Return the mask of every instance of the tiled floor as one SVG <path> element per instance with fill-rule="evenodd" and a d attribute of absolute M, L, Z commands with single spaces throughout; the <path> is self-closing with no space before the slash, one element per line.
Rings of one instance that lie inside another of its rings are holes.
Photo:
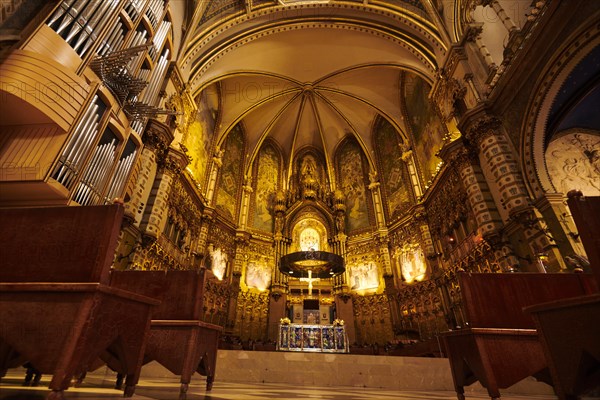
<path fill-rule="evenodd" d="M 188 392 L 187 400 L 307 400 L 315 399 L 328 400 L 453 400 L 457 397 L 453 392 L 421 392 L 407 391 L 403 392 L 349 387 L 328 387 L 324 388 L 312 387 L 289 386 L 280 384 L 247 384 L 220 382 L 216 381 L 211 392 L 205 392 L 204 379 L 195 374 Z M 106 377 L 95 375 L 87 378 L 83 385 L 78 388 L 71 388 L 65 392 L 66 399 L 92 400 L 123 399 L 121 392 L 111 388 L 114 383 L 112 376 Z M 43 400 L 48 391 L 48 379 L 43 377 L 40 387 L 21 387 L 23 376 L 19 371 L 11 370 L 0 385 L 0 399 L 7 400 Z M 132 400 L 178 400 L 179 384 L 178 380 L 170 378 L 162 379 L 141 379 Z M 530 396 L 503 395 L 502 400 L 556 400 L 555 396 L 528 395 Z M 490 398 L 482 394 L 467 394 L 467 399 L 480 400 Z"/>

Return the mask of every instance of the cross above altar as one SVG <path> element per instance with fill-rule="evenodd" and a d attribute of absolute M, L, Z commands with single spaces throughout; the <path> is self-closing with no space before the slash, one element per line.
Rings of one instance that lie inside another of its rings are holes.
<path fill-rule="evenodd" d="M 302 282 L 308 282 L 308 295 L 312 297 L 313 282 L 319 282 L 320 280 L 320 278 L 312 278 L 312 270 L 308 270 L 308 278 L 300 278 L 299 280 Z"/>

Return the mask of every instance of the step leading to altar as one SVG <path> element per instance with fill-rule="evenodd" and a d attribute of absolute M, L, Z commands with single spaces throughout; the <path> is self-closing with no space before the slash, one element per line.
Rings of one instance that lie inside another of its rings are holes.
<path fill-rule="evenodd" d="M 276 351 L 219 350 L 215 382 L 260 383 L 277 383 L 303 386 L 380 388 L 388 390 L 417 391 L 454 391 L 450 368 L 447 358 L 433 358 L 360 355 L 335 353 L 327 353 Z M 501 392 L 506 393 L 529 395 L 533 394 L 550 395 L 554 393 L 551 387 L 532 378 L 528 378 Z M 171 373 L 158 364 L 150 363 L 142 368 L 143 378 L 158 377 L 172 377 Z M 465 388 L 466 392 L 486 393 L 484 388 L 478 383 Z M 192 379 L 201 379 L 196 373 Z"/>

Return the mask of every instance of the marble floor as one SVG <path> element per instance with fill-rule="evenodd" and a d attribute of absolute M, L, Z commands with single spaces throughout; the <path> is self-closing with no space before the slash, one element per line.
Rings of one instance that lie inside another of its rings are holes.
<path fill-rule="evenodd" d="M 456 400 L 455 393 L 448 391 L 401 391 L 355 388 L 356 387 L 314 387 L 292 386 L 281 384 L 256 384 L 215 382 L 212 392 L 206 392 L 203 378 L 195 375 L 189 388 L 187 400 L 310 400 L 314 399 L 329 400 L 390 400 L 394 399 L 405 400 Z M 94 400 L 123 399 L 122 392 L 113 389 L 114 377 L 96 374 L 88 377 L 80 387 L 70 389 L 64 393 L 67 400 Z M 11 370 L 0 384 L 0 400 L 43 400 L 48 391 L 48 378 L 43 377 L 39 387 L 21 387 L 24 375 L 22 370 Z M 141 379 L 132 400 L 178 400 L 179 384 L 177 378 L 152 378 L 150 379 Z M 507 394 L 502 396 L 502 400 L 556 400 L 556 396 L 540 395 L 515 395 Z M 467 399 L 479 400 L 490 399 L 482 393 L 467 393 Z"/>

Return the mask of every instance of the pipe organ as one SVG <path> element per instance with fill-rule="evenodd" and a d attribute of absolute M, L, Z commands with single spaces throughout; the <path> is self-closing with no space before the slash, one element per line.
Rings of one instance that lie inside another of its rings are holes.
<path fill-rule="evenodd" d="M 39 135 L 41 162 L 49 166 L 46 172 L 37 175 L 29 174 L 28 178 L 36 183 L 32 186 L 9 182 L 27 190 L 12 192 L 13 200 L 0 198 L 0 205 L 29 198 L 28 190 L 33 191 L 33 187 L 47 187 L 44 201 L 59 204 L 95 205 L 108 203 L 125 195 L 124 191 L 141 149 L 145 127 L 149 118 L 166 111 L 159 109 L 160 96 L 173 54 L 171 13 L 168 0 L 63 0 L 55 7 L 46 9 L 45 24 L 39 26 L 21 46 L 23 63 L 37 63 L 40 71 L 51 71 L 57 67 L 62 74 L 48 73 L 43 84 L 33 84 L 32 92 L 42 86 L 43 93 L 51 93 L 58 100 L 54 92 L 61 91 L 61 102 L 67 101 L 69 96 L 76 99 L 71 110 L 63 104 L 66 121 L 60 121 L 61 111 L 51 113 L 33 96 L 22 96 L 26 103 L 20 110 L 23 128 L 14 125 L 7 141 L 16 149 L 10 162 L 18 163 L 27 156 L 18 157 L 19 142 L 32 135 L 33 130 L 24 128 L 29 125 L 28 114 L 43 115 L 53 129 L 41 127 L 38 131 L 56 132 L 57 143 L 50 149 L 43 147 L 43 137 Z M 19 82 L 27 81 L 26 77 L 4 74 Z M 24 75 L 27 65 L 16 66 Z M 42 57 L 26 57 L 38 52 Z M 0 177 L 0 187 L 6 183 Z"/>

